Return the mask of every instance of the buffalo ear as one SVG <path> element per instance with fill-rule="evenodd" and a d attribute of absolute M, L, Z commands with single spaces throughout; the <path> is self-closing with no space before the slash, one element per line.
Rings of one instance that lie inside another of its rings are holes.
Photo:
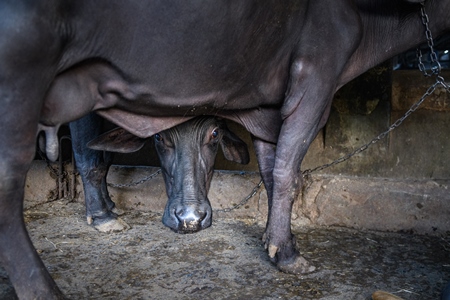
<path fill-rule="evenodd" d="M 224 128 L 223 133 L 223 137 L 220 143 L 222 151 L 224 155 L 227 160 L 236 162 L 242 164 L 248 164 L 250 160 L 248 149 L 246 143 L 243 141 L 236 135 L 227 128 Z"/>
<path fill-rule="evenodd" d="M 118 127 L 99 136 L 88 143 L 87 146 L 92 149 L 96 150 L 100 150 L 112 152 L 127 153 L 135 152 L 141 149 L 144 145 L 147 139 L 141 138 L 136 136 L 121 128 Z"/>

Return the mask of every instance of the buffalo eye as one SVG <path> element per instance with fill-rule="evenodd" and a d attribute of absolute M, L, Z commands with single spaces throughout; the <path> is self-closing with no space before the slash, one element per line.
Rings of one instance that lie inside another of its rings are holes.
<path fill-rule="evenodd" d="M 157 142 L 161 142 L 163 140 L 162 136 L 158 133 L 154 135 L 154 137 Z"/>
<path fill-rule="evenodd" d="M 211 135 L 212 139 L 216 139 L 219 135 L 219 130 L 220 129 L 216 128 L 211 132 Z"/>

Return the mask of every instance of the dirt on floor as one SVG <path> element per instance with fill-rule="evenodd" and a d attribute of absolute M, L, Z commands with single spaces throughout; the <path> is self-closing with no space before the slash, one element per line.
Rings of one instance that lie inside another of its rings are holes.
<path fill-rule="evenodd" d="M 243 220 L 216 218 L 212 227 L 195 234 L 179 235 L 162 226 L 160 214 L 137 211 L 128 211 L 121 217 L 133 227 L 122 233 L 102 234 L 86 224 L 84 205 L 61 200 L 29 208 L 25 214 L 28 229 L 37 250 L 59 286 L 69 299 L 310 299 L 369 299 L 375 290 L 385 290 L 405 299 L 439 299 L 440 292 L 450 279 L 450 234 L 443 236 L 423 236 L 404 233 L 387 233 L 355 230 L 343 228 L 294 228 L 299 248 L 302 254 L 317 267 L 317 271 L 311 274 L 300 276 L 281 273 L 269 261 L 261 240 L 264 229 L 263 223 L 248 219 Z M 0 299 L 15 299 L 14 291 L 4 270 L 0 268 Z"/>

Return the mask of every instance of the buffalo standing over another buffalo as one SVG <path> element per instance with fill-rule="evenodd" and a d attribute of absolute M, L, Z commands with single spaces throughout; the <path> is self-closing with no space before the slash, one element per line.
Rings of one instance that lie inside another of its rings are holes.
<path fill-rule="evenodd" d="M 426 40 L 421 17 L 421 3 L 404 0 L 345 0 L 338 3 L 330 0 L 244 1 L 110 1 L 0 0 L 0 139 L 1 143 L 0 188 L 0 259 L 20 299 L 55 299 L 63 297 L 35 250 L 27 234 L 22 215 L 25 177 L 35 152 L 35 140 L 38 132 L 45 131 L 47 157 L 55 159 L 58 147 L 56 133 L 61 124 L 73 121 L 93 111 L 142 139 L 201 115 L 213 115 L 234 121 L 242 125 L 252 134 L 260 170 L 269 197 L 269 214 L 264 239 L 270 259 L 283 271 L 293 273 L 309 272 L 312 268 L 295 247 L 295 240 L 290 227 L 291 208 L 301 186 L 300 165 L 310 144 L 327 119 L 333 94 L 346 83 L 375 65 Z M 432 34 L 437 36 L 450 29 L 450 0 L 428 0 L 424 2 Z"/>

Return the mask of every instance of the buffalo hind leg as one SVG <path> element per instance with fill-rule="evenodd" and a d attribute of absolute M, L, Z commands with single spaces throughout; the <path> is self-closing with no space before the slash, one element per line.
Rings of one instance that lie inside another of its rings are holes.
<path fill-rule="evenodd" d="M 11 105 L 4 104 L 0 110 L 4 117 L 0 121 L 0 139 L 2 143 L 0 150 L 0 244 L 0 263 L 5 269 L 13 285 L 19 299 L 63 299 L 63 296 L 38 255 L 28 235 L 23 218 L 23 200 L 26 175 L 35 153 L 35 146 L 37 126 L 30 126 L 28 122 L 37 124 L 37 118 L 31 112 L 36 111 L 35 107 L 27 109 L 26 104 L 16 105 L 19 101 L 10 101 Z"/>
<path fill-rule="evenodd" d="M 5 269 L 15 289 L 15 291 L 19 299 L 64 299 L 63 295 L 58 288 L 45 267 L 35 250 L 26 230 L 23 218 L 23 195 L 25 176 L 26 172 L 21 172 L 21 176 L 11 177 L 2 181 L 2 188 L 0 192 L 0 199 L 2 200 L 0 204 L 0 263 Z"/>
<path fill-rule="evenodd" d="M 102 118 L 94 113 L 90 114 L 75 121 L 69 124 L 72 137 L 72 144 L 76 165 L 81 177 L 83 184 L 85 198 L 87 222 L 101 232 L 114 232 L 126 230 L 131 227 L 116 215 L 119 213 L 108 193 L 106 178 L 112 159 L 112 154 L 107 152 L 99 151 L 90 149 L 86 146 L 88 142 L 96 137 L 100 134 L 103 121 Z"/>
<path fill-rule="evenodd" d="M 23 215 L 23 200 L 26 175 L 35 154 L 36 138 L 41 114 L 44 110 L 44 97 L 57 69 L 59 53 L 62 46 L 57 31 L 60 25 L 48 10 L 52 6 L 46 1 L 27 3 L 20 1 L 1 1 L 0 42 L 0 173 L 0 263 L 5 269 L 13 285 L 19 299 L 60 299 L 64 298 L 33 246 L 25 226 Z"/>

